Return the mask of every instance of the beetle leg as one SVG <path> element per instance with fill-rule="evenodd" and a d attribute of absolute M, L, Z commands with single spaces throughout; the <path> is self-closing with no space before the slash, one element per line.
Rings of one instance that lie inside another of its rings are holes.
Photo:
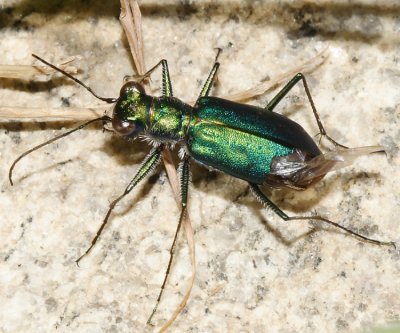
<path fill-rule="evenodd" d="M 215 80 L 216 74 L 220 65 L 220 63 L 218 62 L 216 62 L 213 67 L 204 85 L 203 86 L 199 96 L 199 98 L 202 97 L 208 96 L 211 88 Z"/>
<path fill-rule="evenodd" d="M 298 73 L 279 91 L 277 95 L 274 96 L 272 100 L 268 103 L 265 109 L 269 111 L 273 111 L 273 110 L 279 103 L 290 91 L 302 78 L 303 75 L 300 73 Z"/>
<path fill-rule="evenodd" d="M 212 68 L 206 81 L 202 88 L 202 89 L 198 98 L 208 96 L 211 88 L 214 83 L 218 69 L 220 65 L 221 64 L 217 61 L 220 54 L 222 50 L 219 48 L 215 59 L 213 68 Z"/>
<path fill-rule="evenodd" d="M 147 321 L 147 324 L 151 324 L 151 321 L 154 315 L 157 310 L 159 304 L 167 281 L 172 263 L 178 235 L 182 225 L 187 208 L 188 189 L 189 185 L 190 174 L 189 165 L 190 158 L 188 155 L 184 155 L 180 168 L 180 183 L 181 189 L 180 193 L 181 197 L 181 210 L 179 219 L 173 241 L 169 250 L 170 256 L 167 268 L 165 273 L 163 282 L 161 286 L 159 294 L 152 312 Z"/>
<path fill-rule="evenodd" d="M 167 96 L 172 97 L 173 95 L 173 93 L 171 81 L 169 73 L 168 65 L 167 60 L 163 59 L 162 61 L 161 59 L 162 69 L 162 92 L 163 96 Z"/>
<path fill-rule="evenodd" d="M 324 136 L 332 143 L 336 146 L 346 149 L 348 149 L 348 147 L 341 144 L 340 144 L 329 136 L 324 128 L 317 111 L 310 92 L 305 76 L 301 73 L 298 73 L 297 76 L 301 76 L 300 77 L 303 83 L 304 88 L 310 103 L 313 112 L 319 128 L 320 132 L 321 135 Z"/>
<path fill-rule="evenodd" d="M 162 95 L 164 96 L 168 96 L 172 97 L 173 95 L 172 86 L 169 73 L 167 60 L 163 59 L 162 59 L 154 66 L 144 74 L 140 76 L 139 77 L 140 81 L 143 81 L 151 75 L 151 73 L 161 65 L 162 67 Z"/>
<path fill-rule="evenodd" d="M 336 146 L 347 149 L 348 147 L 341 144 L 337 142 L 328 135 L 324 127 L 317 111 L 313 100 L 305 77 L 302 73 L 298 73 L 290 80 L 266 106 L 265 109 L 269 111 L 272 111 L 294 86 L 301 80 L 303 83 L 304 88 L 311 106 L 313 112 L 319 128 L 320 134 L 325 137 L 332 143 Z"/>
<path fill-rule="evenodd" d="M 280 217 L 285 221 L 300 220 L 314 220 L 322 222 L 329 224 L 363 240 L 374 244 L 381 245 L 395 246 L 395 242 L 387 242 L 381 241 L 374 239 L 369 238 L 347 228 L 339 224 L 329 220 L 323 217 L 318 215 L 312 216 L 289 216 L 285 213 L 275 204 L 260 190 L 259 185 L 253 183 L 249 183 L 250 188 L 259 201 L 272 210 Z"/>
<path fill-rule="evenodd" d="M 81 259 L 89 253 L 97 241 L 107 223 L 112 211 L 118 202 L 122 199 L 146 176 L 158 165 L 161 159 L 161 154 L 164 147 L 161 145 L 151 151 L 146 158 L 134 177 L 126 188 L 122 195 L 110 203 L 109 209 L 104 219 L 102 224 L 98 230 L 89 247 L 76 261 L 77 265 Z"/>

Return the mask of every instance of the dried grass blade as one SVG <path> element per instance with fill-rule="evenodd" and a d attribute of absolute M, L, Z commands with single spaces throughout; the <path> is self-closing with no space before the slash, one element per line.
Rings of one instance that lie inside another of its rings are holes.
<path fill-rule="evenodd" d="M 21 65 L 0 65 L 0 78 L 15 79 L 27 80 L 31 80 L 41 75 L 49 75 L 55 73 L 55 71 L 47 66 L 22 65 Z M 56 65 L 70 74 L 76 74 L 78 71 L 76 67 L 70 65 L 70 63 L 76 60 L 80 56 L 72 56 Z"/>
<path fill-rule="evenodd" d="M 141 25 L 141 14 L 139 6 L 137 1 L 131 0 L 121 0 L 121 12 L 119 18 L 124 30 L 127 37 L 136 70 L 139 75 L 145 74 L 145 68 L 143 46 L 143 41 Z"/>
<path fill-rule="evenodd" d="M 121 11 L 120 20 L 128 39 L 131 51 L 138 74 L 142 76 L 145 72 L 143 41 L 141 25 L 141 13 L 137 1 L 133 0 L 121 0 Z M 190 256 L 192 264 L 192 274 L 189 281 L 189 285 L 182 300 L 175 310 L 170 318 L 162 327 L 159 332 L 164 332 L 170 327 L 184 307 L 190 295 L 193 286 L 196 273 L 194 234 L 192 226 L 188 214 L 186 214 L 183 223 L 188 243 Z M 180 195 L 179 182 L 176 170 L 170 151 L 167 148 L 163 153 L 163 161 L 174 195 L 178 207 L 181 208 L 180 201 Z"/>
<path fill-rule="evenodd" d="M 109 107 L 108 105 L 103 107 L 86 108 L 72 107 L 65 108 L 31 107 L 14 107 L 0 106 L 0 122 L 3 118 L 5 121 L 14 120 L 30 120 L 34 119 L 38 121 L 56 121 L 60 120 L 75 121 L 80 121 L 89 120 L 101 116 Z"/>
<path fill-rule="evenodd" d="M 272 80 L 261 83 L 250 89 L 229 95 L 223 96 L 221 98 L 227 99 L 232 101 L 243 102 L 245 101 L 261 95 L 280 84 L 281 84 L 289 80 L 296 74 L 300 72 L 304 73 L 308 73 L 313 71 L 325 62 L 329 55 L 329 48 L 327 48 L 306 62 L 292 69 L 277 76 Z"/>

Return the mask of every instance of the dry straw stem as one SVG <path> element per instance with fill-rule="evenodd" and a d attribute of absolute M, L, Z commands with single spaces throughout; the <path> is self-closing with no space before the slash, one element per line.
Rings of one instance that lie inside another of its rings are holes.
<path fill-rule="evenodd" d="M 53 74 L 56 71 L 47 66 L 21 65 L 0 65 L 0 78 L 16 79 L 27 80 L 33 80 L 40 76 Z M 65 71 L 71 74 L 76 74 L 78 69 L 70 64 L 74 61 L 80 57 L 78 56 L 72 56 L 56 65 Z"/>
<path fill-rule="evenodd" d="M 36 107 L 26 107 L 4 106 L 0 106 L 0 121 L 3 120 L 7 121 L 12 120 L 17 120 L 21 121 L 25 120 L 48 121 L 83 121 L 92 119 L 101 116 L 105 111 L 109 109 L 109 105 L 89 108 L 78 108 L 74 107 L 62 108 Z M 47 66 L 23 65 L 0 65 L 0 78 L 27 80 L 35 80 L 55 73 L 55 70 Z M 55 65 L 70 74 L 75 74 L 78 72 L 77 68 L 71 65 L 72 62 L 80 59 L 80 56 L 72 56 Z"/>
<path fill-rule="evenodd" d="M 314 57 L 300 65 L 275 77 L 274 79 L 259 84 L 247 90 L 220 97 L 222 98 L 238 102 L 243 102 L 245 101 L 261 95 L 292 78 L 295 75 L 300 72 L 305 74 L 313 71 L 325 62 L 329 55 L 329 47 L 328 47 Z"/>
<path fill-rule="evenodd" d="M 109 107 L 108 105 L 103 107 L 87 108 L 80 108 L 70 107 L 66 108 L 30 107 L 0 107 L 0 120 L 17 120 L 21 121 L 25 120 L 46 121 L 84 121 L 100 117 Z"/>
<path fill-rule="evenodd" d="M 126 34 L 134 61 L 137 72 L 139 75 L 143 75 L 147 71 L 145 70 L 144 57 L 143 42 L 141 26 L 141 14 L 140 9 L 136 1 L 132 0 L 121 0 L 121 9 L 120 20 Z M 185 214 L 183 222 L 186 236 L 188 243 L 190 256 L 192 264 L 192 274 L 189 280 L 189 284 L 183 297 L 179 305 L 177 306 L 172 315 L 158 332 L 165 332 L 173 323 L 186 304 L 191 292 L 196 274 L 194 232 L 188 214 Z M 175 166 L 173 162 L 169 149 L 165 149 L 163 153 L 163 161 L 168 177 L 170 184 L 172 188 L 177 205 L 181 209 L 179 182 Z"/>
<path fill-rule="evenodd" d="M 30 107 L 0 106 L 0 119 L 9 120 L 30 120 L 53 121 L 63 120 L 74 121 L 86 121 L 102 115 L 104 111 L 109 109 L 109 106 L 106 104 L 103 106 L 88 108 L 52 108 L 46 107 L 34 108 Z M 259 84 L 247 90 L 221 97 L 232 101 L 242 102 L 263 94 L 293 77 L 297 72 L 308 73 L 313 71 L 318 67 L 325 62 L 329 55 L 329 48 L 327 48 L 318 54 L 313 58 L 306 62 L 292 69 L 277 76 L 273 79 Z M 138 63 L 134 62 L 137 69 L 144 67 L 144 59 L 136 55 Z M 134 17 L 131 13 L 121 17 L 125 31 L 126 19 Z M 141 31 L 131 27 L 131 31 Z M 21 71 L 21 66 L 7 66 L 10 67 L 19 67 Z M 136 49 L 131 46 L 131 51 Z M 24 76 L 21 72 L 19 75 Z M 10 68 L 9 72 L 13 71 Z M 142 73 L 145 71 L 141 69 Z"/>

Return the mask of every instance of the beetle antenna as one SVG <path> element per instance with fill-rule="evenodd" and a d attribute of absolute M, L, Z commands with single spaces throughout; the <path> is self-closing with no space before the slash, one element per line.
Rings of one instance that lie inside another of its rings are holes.
<path fill-rule="evenodd" d="M 88 86 L 81 81 L 65 71 L 58 67 L 48 62 L 35 54 L 32 54 L 33 57 L 50 67 L 55 70 L 61 73 L 74 81 L 85 88 L 87 90 L 95 97 L 107 103 L 114 103 L 119 99 L 117 98 L 108 98 L 102 97 L 98 95 Z"/>
<path fill-rule="evenodd" d="M 9 180 L 11 185 L 13 186 L 12 175 L 13 177 L 13 171 L 16 165 L 22 158 L 35 151 L 60 139 L 67 136 L 72 133 L 81 129 L 89 125 L 90 124 L 98 121 L 109 122 L 112 120 L 109 116 L 103 116 L 98 118 L 90 120 L 71 130 L 53 138 L 28 150 L 26 151 L 17 158 L 12 164 L 9 170 Z"/>

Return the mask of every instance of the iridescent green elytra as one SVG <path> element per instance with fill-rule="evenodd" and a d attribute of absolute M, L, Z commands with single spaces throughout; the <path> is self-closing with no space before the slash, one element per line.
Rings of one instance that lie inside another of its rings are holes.
<path fill-rule="evenodd" d="M 274 158 L 288 155 L 294 153 L 296 138 L 301 138 L 304 150 L 313 157 L 321 153 L 319 149 L 305 131 L 296 123 L 276 113 L 271 112 L 252 106 L 235 103 L 230 101 L 212 97 L 200 97 L 193 111 L 193 117 L 187 130 L 186 147 L 190 156 L 196 160 L 214 168 L 225 172 L 235 177 L 257 184 L 262 184 L 266 182 L 267 176 L 271 170 L 271 165 Z M 280 128 L 273 125 L 280 124 L 286 131 L 275 131 Z"/>
<path fill-rule="evenodd" d="M 166 283 L 173 257 L 173 252 L 187 206 L 189 178 L 189 163 L 191 159 L 195 161 L 247 181 L 252 191 L 258 199 L 286 221 L 291 220 L 316 220 L 330 224 L 364 240 L 380 245 L 393 245 L 393 242 L 384 242 L 366 237 L 321 216 L 288 216 L 261 191 L 260 184 L 275 187 L 288 187 L 300 190 L 309 187 L 324 177 L 327 172 L 352 161 L 357 156 L 383 150 L 380 146 L 363 147 L 350 149 L 341 145 L 328 136 L 321 122 L 315 107 L 304 76 L 300 72 L 263 108 L 237 103 L 222 99 L 208 96 L 220 64 L 216 61 L 193 108 L 173 96 L 172 89 L 166 60 L 162 60 L 142 77 L 142 81 L 151 74 L 158 66 L 162 65 L 162 96 L 154 97 L 146 94 L 140 82 L 128 82 L 121 89 L 119 98 L 103 98 L 98 96 L 88 87 L 80 81 L 62 70 L 36 56 L 39 60 L 72 79 L 86 88 L 95 96 L 109 103 L 116 103 L 112 118 L 105 116 L 89 121 L 74 129 L 29 150 L 16 159 L 10 169 L 9 178 L 12 185 L 12 173 L 17 161 L 32 152 L 96 121 L 111 122 L 115 132 L 130 138 L 141 136 L 149 139 L 153 148 L 123 193 L 112 202 L 102 224 L 89 247 L 77 261 L 78 262 L 92 249 L 104 228 L 115 205 L 160 163 L 163 149 L 177 145 L 181 147 L 181 167 L 180 171 L 181 193 L 181 211 L 177 228 L 170 250 L 171 254 L 163 283 L 154 309 L 149 322 L 156 310 Z M 342 150 L 323 154 L 312 139 L 299 124 L 273 111 L 280 101 L 300 81 L 302 81 L 321 134 Z"/>

